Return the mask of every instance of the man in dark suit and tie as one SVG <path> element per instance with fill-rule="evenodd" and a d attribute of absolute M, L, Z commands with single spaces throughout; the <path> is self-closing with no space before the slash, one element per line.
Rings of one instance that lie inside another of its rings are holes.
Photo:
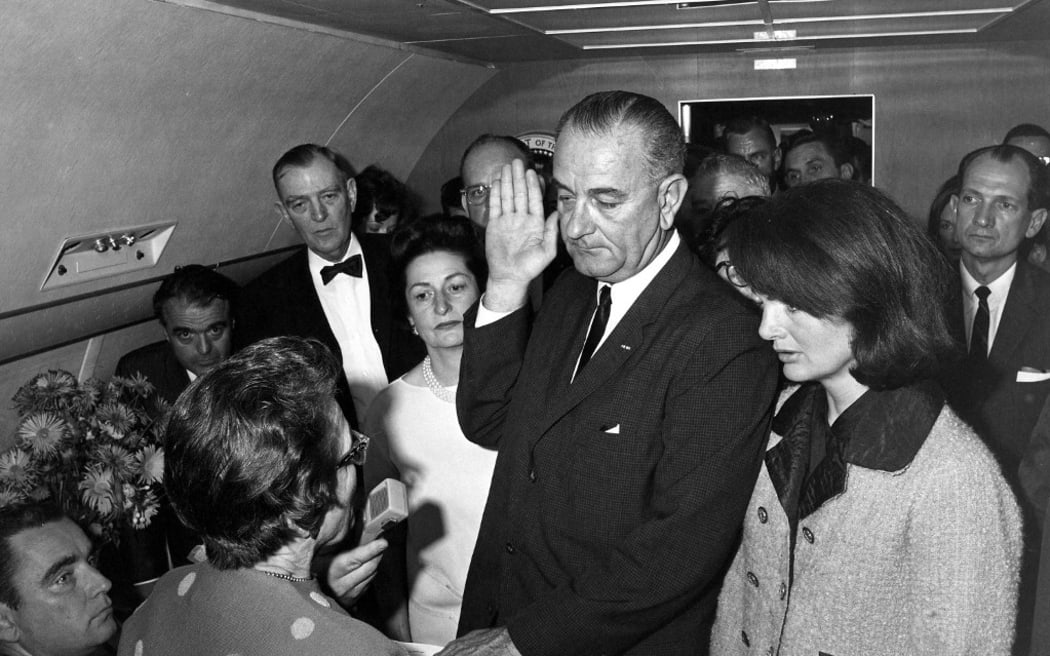
<path fill-rule="evenodd" d="M 1015 482 L 1017 469 L 1050 388 L 1050 275 L 1017 257 L 1023 241 L 1039 232 L 1047 216 L 1046 170 L 1037 159 L 1025 150 L 1007 144 L 978 149 L 965 157 L 960 166 L 961 190 L 950 202 L 956 214 L 956 235 L 962 247 L 960 271 L 962 307 L 955 310 L 956 333 L 967 346 L 967 357 L 948 371 L 943 381 L 950 402 L 958 414 L 975 428 L 999 459 L 1008 478 Z"/>
<path fill-rule="evenodd" d="M 1014 145 L 985 146 L 965 156 L 960 165 L 961 189 L 950 201 L 956 215 L 956 236 L 962 247 L 960 263 L 961 307 L 955 309 L 957 337 L 967 345 L 967 357 L 946 370 L 942 383 L 952 406 L 963 419 L 970 423 L 997 457 L 1008 480 L 1019 489 L 1019 466 L 1050 390 L 1050 275 L 1019 257 L 1020 246 L 1039 232 L 1047 217 L 1047 171 L 1034 155 Z M 1023 559 L 1015 653 L 1025 653 L 1031 630 L 1039 536 L 1033 505 L 1022 502 L 1026 523 L 1026 551 Z"/>
<path fill-rule="evenodd" d="M 587 97 L 562 117 L 553 168 L 559 208 L 544 222 L 539 180 L 518 161 L 504 167 L 490 194 L 486 250 L 490 271 L 485 296 L 468 315 L 458 400 L 460 421 L 469 439 L 500 449 L 493 481 L 466 585 L 458 638 L 442 655 L 486 654 L 563 655 L 596 654 L 705 655 L 718 589 L 758 472 L 777 378 L 773 351 L 757 336 L 757 317 L 747 303 L 691 255 L 673 229 L 674 216 L 685 195 L 683 136 L 676 122 L 659 101 L 629 92 L 605 92 Z M 534 321 L 527 303 L 527 284 L 554 258 L 559 226 L 574 264 L 549 291 Z"/>
<path fill-rule="evenodd" d="M 288 335 L 317 338 L 331 348 L 343 365 L 344 375 L 336 398 L 350 423 L 354 426 L 376 394 L 391 381 L 423 359 L 421 342 L 408 333 L 407 323 L 396 321 L 391 312 L 391 293 L 401 293 L 390 289 L 389 257 L 385 248 L 364 248 L 360 239 L 351 230 L 351 216 L 357 196 L 355 183 L 346 158 L 323 146 L 304 144 L 287 151 L 274 165 L 273 178 L 279 199 L 275 206 L 276 213 L 296 230 L 307 246 L 259 276 L 244 288 L 238 323 L 237 346 L 242 346 L 266 337 Z"/>
<path fill-rule="evenodd" d="M 225 360 L 230 355 L 234 323 L 233 318 L 237 285 L 231 280 L 208 267 L 192 264 L 178 268 L 164 280 L 153 298 L 154 313 L 164 332 L 165 340 L 151 344 L 127 353 L 118 362 L 114 375 L 128 378 L 137 374 L 143 376 L 153 384 L 157 398 L 170 406 L 190 382 Z"/>
<path fill-rule="evenodd" d="M 166 339 L 129 352 L 118 361 L 114 375 L 127 378 L 143 375 L 154 387 L 155 403 L 148 411 L 158 420 L 190 383 L 225 360 L 231 353 L 235 309 L 238 290 L 236 283 L 225 276 L 205 266 L 192 264 L 179 267 L 164 279 L 153 298 L 154 313 L 164 332 Z M 169 550 L 176 566 L 188 564 L 190 551 L 201 542 L 197 536 L 183 527 L 166 502 L 161 509 L 161 521 L 165 526 Z"/>

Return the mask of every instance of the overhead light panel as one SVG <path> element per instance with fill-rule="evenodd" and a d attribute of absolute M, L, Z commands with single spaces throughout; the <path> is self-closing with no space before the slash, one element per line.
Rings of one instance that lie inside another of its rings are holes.
<path fill-rule="evenodd" d="M 724 40 L 696 40 L 672 42 L 655 42 L 587 45 L 580 46 L 584 50 L 609 50 L 639 48 L 660 48 L 690 46 L 722 45 L 756 43 L 762 43 L 754 39 L 726 39 Z M 808 36 L 799 37 L 800 40 L 810 41 L 821 40 L 844 40 L 868 38 L 882 38 L 945 35 L 956 34 L 973 34 L 978 32 L 978 28 L 967 28 L 965 29 L 937 30 L 905 31 L 895 32 L 852 34 L 843 34 Z"/>
<path fill-rule="evenodd" d="M 468 3 L 492 15 L 497 15 L 561 11 L 603 9 L 674 5 L 685 4 L 698 6 L 689 8 L 699 8 L 703 6 L 717 6 L 725 0 L 698 0 L 694 2 L 684 3 L 679 0 L 623 0 L 612 2 L 598 2 L 504 8 L 490 8 L 478 7 L 473 3 Z M 833 0 L 771 0 L 777 2 L 806 3 L 815 3 L 828 2 Z M 755 1 L 749 4 L 757 4 Z"/>
<path fill-rule="evenodd" d="M 856 15 L 807 17 L 777 20 L 776 26 L 830 22 L 845 22 L 879 20 L 911 19 L 1011 13 L 1014 9 L 1007 7 L 965 10 L 947 10 Z M 640 31 L 660 31 L 686 29 L 699 29 L 733 27 L 745 27 L 751 25 L 763 25 L 764 21 L 760 19 L 701 22 L 651 25 L 637 25 L 609 27 L 562 29 L 543 30 L 545 35 L 560 35 L 598 33 L 610 33 Z"/>

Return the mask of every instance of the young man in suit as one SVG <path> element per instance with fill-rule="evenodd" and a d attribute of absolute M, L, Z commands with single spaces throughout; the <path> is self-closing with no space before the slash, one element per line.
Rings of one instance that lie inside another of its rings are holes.
<path fill-rule="evenodd" d="M 492 485 L 467 580 L 458 638 L 441 654 L 522 654 L 526 656 L 602 653 L 691 656 L 705 653 L 721 576 L 732 550 L 760 463 L 777 376 L 772 350 L 758 337 L 756 315 L 745 302 L 691 254 L 674 231 L 673 220 L 688 188 L 682 173 L 684 143 L 678 124 L 658 100 L 617 90 L 588 96 L 562 117 L 553 167 L 559 210 L 544 221 L 539 180 L 518 161 L 504 167 L 489 196 L 486 252 L 490 270 L 485 296 L 468 314 L 458 400 L 459 419 L 470 440 L 499 449 Z M 559 225 L 574 265 L 547 294 L 534 322 L 527 301 L 527 285 L 555 256 Z"/>
<path fill-rule="evenodd" d="M 950 201 L 956 216 L 956 236 L 962 247 L 960 263 L 961 307 L 954 310 L 956 333 L 967 347 L 967 356 L 944 377 L 943 385 L 956 412 L 976 429 L 1000 460 L 1008 477 L 1015 481 L 1018 465 L 1050 388 L 1050 276 L 1017 256 L 1024 240 L 1035 236 L 1047 217 L 1046 168 L 1029 152 L 1011 145 L 983 147 L 967 155 L 960 164 L 961 189 Z"/>
<path fill-rule="evenodd" d="M 243 291 L 238 323 L 237 346 L 243 346 L 267 337 L 285 335 L 317 338 L 331 348 L 342 363 L 344 372 L 337 398 L 346 418 L 354 426 L 378 391 L 424 358 L 421 343 L 409 333 L 405 322 L 396 321 L 391 311 L 389 256 L 384 248 L 364 248 L 360 239 L 351 231 L 351 216 L 358 196 L 349 163 L 339 154 L 323 146 L 304 144 L 287 151 L 273 167 L 273 179 L 278 196 L 274 211 L 298 232 L 306 247 L 249 282 Z"/>
<path fill-rule="evenodd" d="M 1050 390 L 1050 275 L 1018 256 L 1022 243 L 1036 235 L 1047 218 L 1047 170 L 1034 155 L 1014 145 L 984 146 L 964 157 L 959 167 L 961 189 L 950 201 L 956 215 L 956 236 L 962 247 L 960 266 L 961 291 L 954 302 L 962 306 L 954 308 L 956 335 L 967 348 L 967 357 L 947 369 L 941 383 L 954 410 L 976 430 L 997 457 L 1009 482 L 1019 487 L 1019 466 Z M 1024 653 L 1031 632 L 1035 574 L 1038 563 L 1038 535 L 1034 505 L 1022 503 L 1027 526 L 1025 555 L 1023 559 L 1015 653 Z"/>
<path fill-rule="evenodd" d="M 164 332 L 165 340 L 147 345 L 126 354 L 118 362 L 114 375 L 125 377 L 141 374 L 154 385 L 157 397 L 167 404 L 172 404 L 193 379 L 205 373 L 226 359 L 231 351 L 236 284 L 222 274 L 201 265 L 192 264 L 180 267 L 164 279 L 153 299 L 154 313 Z"/>

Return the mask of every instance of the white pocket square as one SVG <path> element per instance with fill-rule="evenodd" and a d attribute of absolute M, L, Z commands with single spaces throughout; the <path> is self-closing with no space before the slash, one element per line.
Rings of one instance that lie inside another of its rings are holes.
<path fill-rule="evenodd" d="M 1050 380 L 1050 372 L 1031 369 L 1026 367 L 1017 372 L 1015 382 L 1022 383 L 1041 382 Z"/>
<path fill-rule="evenodd" d="M 620 423 L 613 426 L 604 430 L 604 433 L 609 434 L 616 434 L 616 435 L 620 434 Z M 1050 377 L 1050 375 L 1047 376 Z"/>

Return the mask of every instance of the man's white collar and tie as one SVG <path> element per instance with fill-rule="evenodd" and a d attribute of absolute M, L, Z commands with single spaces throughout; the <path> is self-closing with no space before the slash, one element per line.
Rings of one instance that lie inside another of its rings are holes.
<path fill-rule="evenodd" d="M 343 369 L 348 382 L 358 418 L 363 418 L 368 406 L 374 398 L 388 383 L 381 351 L 371 328 L 371 302 L 368 273 L 364 266 L 361 245 L 356 236 L 352 236 L 344 258 L 338 263 L 329 262 L 308 250 L 308 262 L 312 281 L 328 323 L 340 347 Z"/>

